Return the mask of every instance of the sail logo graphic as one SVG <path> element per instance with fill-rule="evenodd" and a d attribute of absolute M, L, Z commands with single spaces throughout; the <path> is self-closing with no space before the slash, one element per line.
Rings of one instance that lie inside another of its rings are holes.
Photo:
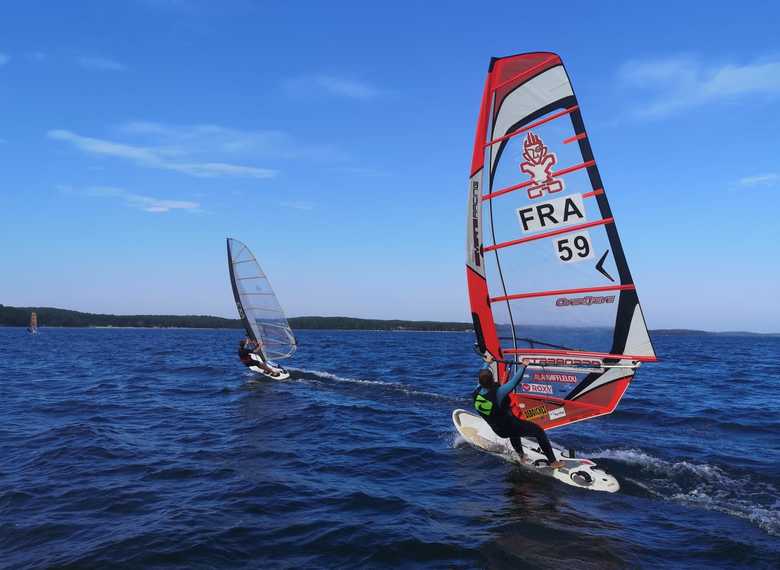
<path fill-rule="evenodd" d="M 544 384 L 526 383 L 521 384 L 522 391 L 534 393 L 549 394 L 553 394 L 553 387 L 550 385 Z"/>
<path fill-rule="evenodd" d="M 562 180 L 555 179 L 551 171 L 553 167 L 557 162 L 557 157 L 555 153 L 551 153 L 540 137 L 533 132 L 529 132 L 524 141 L 522 156 L 524 160 L 520 165 L 520 170 L 531 177 L 534 185 L 527 189 L 529 199 L 541 198 L 545 193 L 555 193 L 564 190 L 564 184 Z"/>
<path fill-rule="evenodd" d="M 479 181 L 472 181 L 471 196 L 471 209 L 472 227 L 471 246 L 473 262 L 477 267 L 481 267 L 480 234 L 480 214 L 479 209 L 481 195 L 480 197 Z"/>
<path fill-rule="evenodd" d="M 559 307 L 587 305 L 588 306 L 598 304 L 613 304 L 616 296 L 612 295 L 610 296 L 587 296 L 579 298 L 567 298 L 563 297 L 556 300 L 555 305 Z"/>

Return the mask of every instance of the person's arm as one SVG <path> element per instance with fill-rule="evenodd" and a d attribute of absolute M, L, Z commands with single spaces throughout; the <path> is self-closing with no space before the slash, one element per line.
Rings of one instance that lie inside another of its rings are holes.
<path fill-rule="evenodd" d="M 515 389 L 517 385 L 522 379 L 527 367 L 527 363 L 524 361 L 522 367 L 515 373 L 513 377 L 500 387 L 497 391 L 496 397 L 499 404 Z"/>

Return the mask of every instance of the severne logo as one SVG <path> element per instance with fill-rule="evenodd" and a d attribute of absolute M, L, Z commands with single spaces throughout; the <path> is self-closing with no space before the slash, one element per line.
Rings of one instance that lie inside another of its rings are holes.
<path fill-rule="evenodd" d="M 479 215 L 480 195 L 479 182 L 475 180 L 472 181 L 471 196 L 471 206 L 472 210 L 471 214 L 472 220 L 472 251 L 474 263 L 477 267 L 481 267 L 480 245 L 479 236 Z"/>
<path fill-rule="evenodd" d="M 550 153 L 540 137 L 532 132 L 529 132 L 524 142 L 522 155 L 524 160 L 520 165 L 520 170 L 531 177 L 534 183 L 527 191 L 530 199 L 541 198 L 545 193 L 553 193 L 562 191 L 564 187 L 563 181 L 554 178 L 551 171 L 557 160 L 555 153 Z"/>

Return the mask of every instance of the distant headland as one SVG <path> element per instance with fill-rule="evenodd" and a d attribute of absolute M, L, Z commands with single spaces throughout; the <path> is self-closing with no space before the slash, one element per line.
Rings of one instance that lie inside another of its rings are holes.
<path fill-rule="evenodd" d="M 0 326 L 27 326 L 30 320 L 30 313 L 36 311 L 40 327 L 91 327 L 144 328 L 196 328 L 241 329 L 242 325 L 239 319 L 233 319 L 204 315 L 128 315 L 96 314 L 49 307 L 12 307 L 0 305 Z M 471 331 L 473 327 L 472 323 L 366 319 L 347 317 L 302 316 L 288 319 L 292 329 L 386 330 L 405 331 L 451 331 L 456 332 Z"/>
<path fill-rule="evenodd" d="M 242 329 L 241 320 L 205 315 L 128 315 L 96 314 L 57 308 L 43 307 L 8 307 L 0 304 L 0 326 L 28 326 L 31 312 L 36 311 L 40 327 L 104 327 L 127 328 L 193 328 Z M 433 331 L 456 332 L 469 332 L 474 329 L 471 323 L 454 322 L 370 319 L 343 317 L 304 316 L 288 318 L 292 329 L 347 330 Z M 690 329 L 656 329 L 649 331 L 655 336 L 700 335 L 745 336 L 780 337 L 780 333 L 760 333 L 741 331 L 716 332 Z"/>

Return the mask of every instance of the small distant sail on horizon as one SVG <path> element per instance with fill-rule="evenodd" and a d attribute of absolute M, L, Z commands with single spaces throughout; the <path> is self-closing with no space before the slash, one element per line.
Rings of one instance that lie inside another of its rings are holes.
<path fill-rule="evenodd" d="M 521 360 L 529 362 L 528 370 L 512 399 L 512 410 L 517 417 L 535 422 L 547 430 L 614 411 L 641 363 L 656 360 L 639 300 L 575 94 L 559 55 L 541 52 L 491 59 L 480 110 L 468 189 L 467 246 L 466 274 L 473 321 L 479 352 L 491 354 L 498 361 L 496 373 L 503 384 Z"/>
<path fill-rule="evenodd" d="M 289 358 L 295 353 L 297 346 L 295 337 L 268 279 L 252 253 L 246 245 L 235 239 L 227 238 L 227 253 L 231 285 L 237 309 L 248 337 L 259 344 L 263 363 Z"/>
<path fill-rule="evenodd" d="M 30 317 L 30 323 L 27 329 L 29 333 L 34 334 L 38 334 L 38 324 L 37 313 L 33 311 Z"/>

